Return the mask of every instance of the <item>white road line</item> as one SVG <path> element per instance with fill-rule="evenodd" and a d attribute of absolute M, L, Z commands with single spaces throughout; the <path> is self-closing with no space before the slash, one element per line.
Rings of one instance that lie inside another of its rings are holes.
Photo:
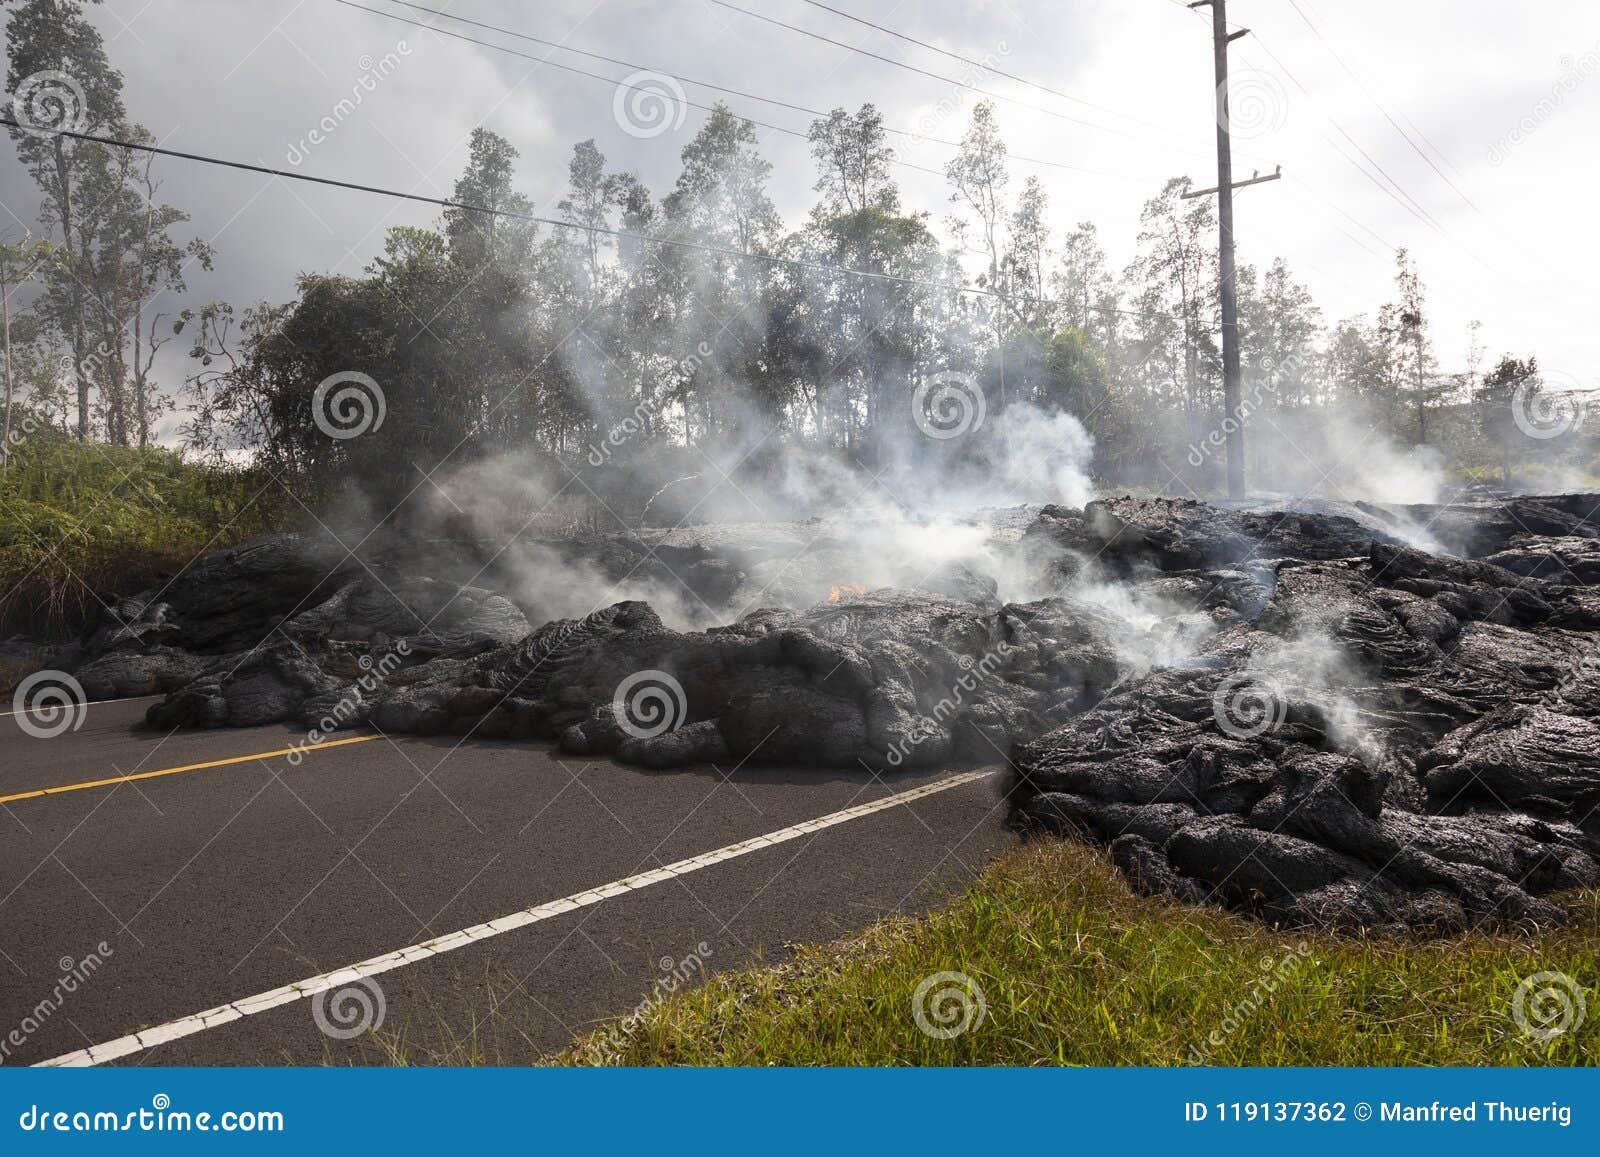
<path fill-rule="evenodd" d="M 37 1067 L 80 1067 L 97 1065 L 306 998 L 369 977 L 437 956 L 631 892 L 991 776 L 992 769 L 959 774 L 913 789 L 839 811 L 556 900 L 430 940 L 135 1033 L 41 1062 Z"/>
<path fill-rule="evenodd" d="M 154 694 L 103 700 L 90 700 L 78 705 L 76 710 L 81 710 L 90 707 L 148 699 L 157 699 L 165 697 L 163 692 Z M 63 710 L 61 706 L 54 707 L 33 707 L 4 712 L 0 712 L 0 718 L 24 715 L 44 714 L 48 712 Z"/>

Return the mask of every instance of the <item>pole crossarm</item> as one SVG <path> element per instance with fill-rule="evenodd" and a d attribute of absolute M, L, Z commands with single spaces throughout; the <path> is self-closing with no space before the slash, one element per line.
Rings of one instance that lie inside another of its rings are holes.
<path fill-rule="evenodd" d="M 1281 164 L 1273 173 L 1263 176 L 1253 174 L 1251 178 L 1231 183 L 1231 189 L 1236 190 L 1249 186 L 1282 179 Z M 1221 190 L 1218 186 L 1211 187 L 1182 194 L 1180 199 L 1191 199 L 1216 193 Z"/>

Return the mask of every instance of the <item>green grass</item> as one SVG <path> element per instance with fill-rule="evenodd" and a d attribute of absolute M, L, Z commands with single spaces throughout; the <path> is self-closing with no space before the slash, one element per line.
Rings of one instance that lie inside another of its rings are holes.
<path fill-rule="evenodd" d="M 100 598 L 132 593 L 182 568 L 198 555 L 280 527 L 289 513 L 287 492 L 257 471 L 198 465 L 170 450 L 77 443 L 52 433 L 39 433 L 14 450 L 0 477 L 0 634 L 18 632 L 59 637 L 75 629 Z"/>
<path fill-rule="evenodd" d="M 1484 1065 L 1591 1064 L 1600 1059 L 1600 896 L 1588 892 L 1562 898 L 1571 918 L 1565 927 L 1540 933 L 1513 930 L 1443 939 L 1361 939 L 1276 930 L 1238 916 L 1136 896 L 1099 851 L 1068 841 L 1039 840 L 1004 857 L 947 907 L 925 918 L 887 920 L 840 944 L 802 948 L 785 964 L 722 974 L 578 1041 L 555 1064 L 694 1065 Z M 1586 991 L 1588 1022 L 1543 1044 L 1521 1032 L 1511 1012 L 1520 979 L 1539 972 L 1564 972 Z M 938 1040 L 918 1030 L 912 997 L 924 979 L 938 972 L 961 972 L 982 991 L 986 1013 L 968 1032 Z"/>

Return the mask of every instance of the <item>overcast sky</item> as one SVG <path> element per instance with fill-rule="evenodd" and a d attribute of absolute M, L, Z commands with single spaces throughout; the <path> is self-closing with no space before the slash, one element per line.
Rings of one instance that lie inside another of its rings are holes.
<path fill-rule="evenodd" d="M 1600 300 L 1593 202 L 1600 165 L 1600 6 L 1589 0 L 1530 0 L 1516 7 L 1484 0 L 1232 0 L 1229 20 L 1253 31 L 1233 46 L 1237 177 L 1283 164 L 1285 179 L 1237 195 L 1240 259 L 1261 264 L 1283 255 L 1332 321 L 1374 309 L 1391 295 L 1395 245 L 1415 253 L 1433 306 L 1433 335 L 1445 369 L 1462 368 L 1469 320 L 1481 319 L 1487 353 L 1535 354 L 1553 375 L 1588 387 L 1600 383 Z M 625 131 L 614 84 L 633 70 L 430 17 L 386 0 L 358 2 L 535 56 L 527 60 L 326 0 L 112 0 L 92 13 L 125 80 L 128 111 L 169 147 L 447 197 L 474 127 L 485 125 L 521 149 L 521 185 L 541 211 L 554 212 L 573 143 L 593 137 L 613 168 L 632 170 L 660 194 L 678 173 L 678 153 L 707 115 L 689 107 L 656 131 Z M 1095 221 L 1117 269 L 1131 257 L 1139 207 L 1172 174 L 1215 182 L 1209 21 L 1168 0 L 828 0 L 830 5 L 1056 90 L 1058 96 L 970 67 L 797 0 L 734 0 L 739 6 L 1000 95 L 999 121 L 1014 158 L 1040 158 L 1072 169 L 1013 160 L 1013 192 L 1034 172 L 1046 183 L 1057 235 L 1077 220 Z M 430 6 L 646 67 L 817 110 L 875 102 L 889 127 L 951 140 L 961 135 L 974 95 L 958 86 L 771 25 L 704 0 L 425 0 Z M 386 227 L 434 222 L 434 208 L 173 160 L 158 163 L 166 198 L 193 214 L 189 229 L 217 246 L 216 271 L 191 274 L 187 302 L 287 300 L 298 272 L 358 273 L 380 249 Z M 787 223 L 796 224 L 815 199 L 809 149 L 801 137 L 760 128 L 761 149 L 774 165 L 772 194 Z M 931 210 L 940 233 L 950 204 L 941 171 L 951 148 L 898 136 L 896 173 L 908 208 Z M 0 197 L 11 234 L 36 218 L 37 197 L 6 143 Z M 806 113 L 727 96 L 735 112 L 804 133 Z M 390 53 L 398 63 L 347 116 L 334 111 Z M 1362 176 L 1363 153 L 1399 186 Z M 709 105 L 720 94 L 687 84 L 688 100 Z M 328 116 L 337 124 L 320 144 L 307 135 Z M 610 83 L 554 68 L 554 63 L 604 74 Z"/>

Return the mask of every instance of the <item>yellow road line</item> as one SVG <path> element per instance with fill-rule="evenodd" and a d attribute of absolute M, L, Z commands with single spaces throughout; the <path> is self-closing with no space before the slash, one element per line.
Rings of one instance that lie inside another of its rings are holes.
<path fill-rule="evenodd" d="M 29 791 L 0 797 L 0 805 L 44 796 L 109 786 L 131 781 L 148 779 L 298 753 L 309 753 L 322 749 L 367 742 L 383 737 L 379 735 L 363 735 L 354 737 L 205 762 Z"/>

